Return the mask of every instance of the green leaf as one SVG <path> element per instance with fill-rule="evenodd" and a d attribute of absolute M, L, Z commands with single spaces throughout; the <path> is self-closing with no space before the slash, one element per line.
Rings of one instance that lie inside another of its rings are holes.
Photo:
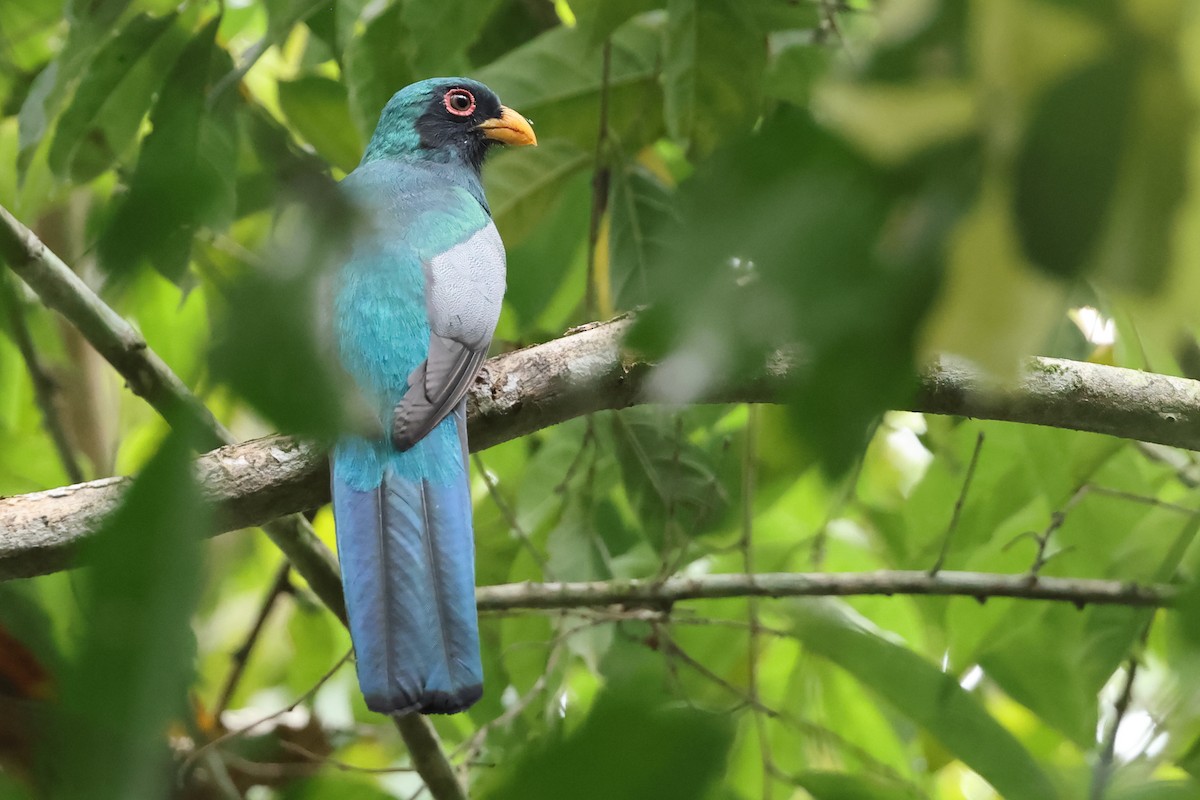
<path fill-rule="evenodd" d="M 813 800 L 913 800 L 914 796 L 910 791 L 879 779 L 868 776 L 843 773 L 813 770 L 800 773 L 795 776 L 795 783 L 812 795 Z"/>
<path fill-rule="evenodd" d="M 177 57 L 185 39 L 180 28 L 175 25 L 176 14 L 157 18 L 142 14 L 135 17 L 99 50 L 77 88 L 73 99 L 60 118 L 48 155 L 49 166 L 60 176 L 81 183 L 90 180 L 108 168 L 125 150 L 137 134 L 143 117 L 165 73 Z"/>
<path fill-rule="evenodd" d="M 662 234 L 665 227 L 675 221 L 671 190 L 650 171 L 636 164 L 613 171 L 609 208 L 610 217 L 609 240 L 610 279 L 614 305 L 617 309 L 628 310 L 651 301 L 649 272 L 663 250 Z"/>
<path fill-rule="evenodd" d="M 479 36 L 497 4 L 499 0 L 443 0 L 433 3 L 422 0 L 403 0 L 403 22 L 411 48 L 410 65 L 414 73 L 420 75 L 452 75 L 464 73 L 468 66 L 466 52 Z"/>
<path fill-rule="evenodd" d="M 214 18 L 187 44 L 166 81 L 150 117 L 154 129 L 143 142 L 127 196 L 120 203 L 98 246 L 102 263 L 112 273 L 128 272 L 147 262 L 176 284 L 185 278 L 194 234 L 201 226 L 220 230 L 231 221 L 236 202 L 234 187 L 237 156 L 236 128 L 231 108 L 237 94 L 228 91 L 211 107 L 206 106 L 206 90 L 211 80 L 227 73 L 232 66 L 227 53 L 216 45 L 214 39 L 220 18 Z"/>
<path fill-rule="evenodd" d="M 691 152 L 702 155 L 710 153 L 719 142 L 744 133 L 759 115 L 763 73 L 766 65 L 766 37 L 756 26 L 745 4 L 736 0 L 669 0 L 665 60 L 663 77 L 667 126 L 672 137 L 684 144 Z"/>
<path fill-rule="evenodd" d="M 798 429 L 831 474 L 847 469 L 867 442 L 866 432 L 881 412 L 907 403 L 915 386 L 913 352 L 917 329 L 936 288 L 941 262 L 941 235 L 955 220 L 971 184 L 969 164 L 958 151 L 936 154 L 936 168 L 912 178 L 884 171 L 803 116 L 785 107 L 756 134 L 733 143 L 700 167 L 678 190 L 681 220 L 651 278 L 656 308 L 640 317 L 631 344 L 664 359 L 650 382 L 651 393 L 669 402 L 690 402 L 728 381 L 749 380 L 777 348 L 802 346 L 789 403 Z"/>
<path fill-rule="evenodd" d="M 308 75 L 289 81 L 279 81 L 278 86 L 280 107 L 291 124 L 325 159 L 345 172 L 351 171 L 358 163 L 362 155 L 363 145 L 357 134 L 351 117 L 346 88 L 339 82 L 322 76 Z"/>
<path fill-rule="evenodd" d="M 717 523 L 729 502 L 709 455 L 688 440 L 681 423 L 677 425 L 672 417 L 648 409 L 630 409 L 623 413 L 611 415 L 613 444 L 619 460 L 627 494 L 648 538 L 658 547 L 681 544 L 675 537 L 679 533 L 689 537 L 705 532 Z"/>
<path fill-rule="evenodd" d="M 565 141 L 547 141 L 534 148 L 521 148 L 504 151 L 491 158 L 484 171 L 484 182 L 492 216 L 507 246 L 516 246 L 533 231 L 546 214 L 554 208 L 574 176 L 591 162 L 591 154 Z"/>
<path fill-rule="evenodd" d="M 816 44 L 808 31 L 787 31 L 771 36 L 770 60 L 764 76 L 763 91 L 765 96 L 785 101 L 805 108 L 810 101 L 812 89 L 815 83 L 824 76 L 831 57 L 831 50 Z"/>
<path fill-rule="evenodd" d="M 364 141 L 368 140 L 375 128 L 381 111 L 393 94 L 418 78 L 409 66 L 405 51 L 407 44 L 401 18 L 401 6 L 397 3 L 369 21 L 361 34 L 347 44 L 345 54 L 344 77 L 348 92 L 348 101 L 355 124 Z"/>
<path fill-rule="evenodd" d="M 567 303 L 566 314 L 573 315 L 577 301 L 585 281 L 586 237 L 592 197 L 591 183 L 582 168 L 575 171 L 555 194 L 557 198 L 526 236 L 517 241 L 515 237 L 505 235 L 508 268 L 505 305 L 513 311 L 520 340 L 534 340 L 562 330 L 575 317 L 544 319 L 555 315 L 558 304 L 554 303 L 556 296 Z M 571 280 L 576 272 L 580 273 L 579 290 L 563 288 L 564 281 Z M 494 166 L 485 168 L 485 184 L 494 185 L 490 173 Z M 506 219 L 501 230 L 513 231 L 512 227 Z"/>
<path fill-rule="evenodd" d="M 248 145 L 239 160 L 236 216 L 240 218 L 277 203 L 281 194 L 304 192 L 305 186 L 327 182 L 328 163 L 297 144 L 288 128 L 262 107 L 255 105 L 246 107 L 238 117 L 243 141 Z"/>
<path fill-rule="evenodd" d="M 1192 800 L 1200 795 L 1200 784 L 1194 781 L 1157 781 L 1136 786 L 1114 787 L 1106 794 L 1107 800 Z"/>
<path fill-rule="evenodd" d="M 282 800 L 328 800 L 333 797 L 342 800 L 391 800 L 394 796 L 380 788 L 375 783 L 361 777 L 335 774 L 307 778 L 288 783 L 280 796 Z"/>
<path fill-rule="evenodd" d="M 652 689 L 666 678 L 660 674 L 642 672 L 637 680 L 627 679 L 599 696 L 584 720 L 570 733 L 532 746 L 504 768 L 504 775 L 479 794 L 483 800 L 556 800 L 568 796 L 576 800 L 651 800 L 690 800 L 705 796 L 704 790 L 720 775 L 733 735 L 727 718 L 677 705 L 667 705 Z"/>
<path fill-rule="evenodd" d="M 64 14 L 70 26 L 58 56 L 35 80 L 19 115 L 19 141 L 18 172 L 22 179 L 53 120 L 57 116 L 71 89 L 84 73 L 93 55 L 104 40 L 111 35 L 112 26 L 130 4 L 132 0 L 68 0 Z"/>
<path fill-rule="evenodd" d="M 504 102 L 535 122 L 540 141 L 564 138 L 589 152 L 594 152 L 598 132 L 602 79 L 601 51 L 587 46 L 585 31 L 561 27 L 548 31 L 476 72 L 474 76 L 492 88 Z M 608 129 L 632 153 L 656 137 L 661 129 L 661 101 L 657 79 L 660 33 L 653 21 L 634 20 L 613 35 L 609 87 Z"/>
<path fill-rule="evenodd" d="M 280 208 L 278 228 L 265 258 L 268 267 L 247 269 L 225 289 L 229 302 L 213 346 L 211 361 L 214 377 L 227 384 L 281 430 L 329 439 L 339 432 L 342 421 L 341 397 L 323 346 L 331 332 L 314 323 L 313 310 L 318 304 L 318 276 L 330 274 L 344 259 L 353 216 L 335 187 L 328 180 L 307 185 L 303 205 Z"/>
<path fill-rule="evenodd" d="M 1067 77 L 1044 94 L 1034 113 L 1015 168 L 1014 208 L 1022 246 L 1032 261 L 1047 272 L 1065 279 L 1081 275 L 1095 254 L 1118 177 L 1122 148 L 1127 144 L 1127 110 L 1134 105 L 1134 72 L 1128 59 L 1115 56 L 1105 58 Z"/>
<path fill-rule="evenodd" d="M 65 11 L 65 16 L 73 27 L 85 25 L 96 30 L 104 29 L 111 25 L 130 4 L 132 0 L 68 0 Z"/>
<path fill-rule="evenodd" d="M 328 6 L 328 0 L 264 0 L 263 4 L 266 8 L 268 20 L 267 40 L 273 42 L 281 42 L 296 24 L 308 18 L 318 11 Z"/>
<path fill-rule="evenodd" d="M 834 662 L 929 733 L 945 748 L 990 783 L 1001 796 L 1045 800 L 1057 797 L 1055 789 L 1028 752 L 988 714 L 976 698 L 962 689 L 954 678 L 910 650 L 883 636 L 841 602 L 798 602 L 789 605 L 796 632 L 807 649 Z"/>
<path fill-rule="evenodd" d="M 0 31 L 19 31 L 23 34 L 19 39 L 11 36 L 6 37 L 3 61 L 23 71 L 41 67 L 57 49 L 49 39 L 50 35 L 61 35 L 59 30 L 63 16 L 63 0 L 11 0 L 0 5 Z"/>
<path fill-rule="evenodd" d="M 576 15 L 578 28 L 588 33 L 588 39 L 591 46 L 596 47 L 628 20 L 636 15 L 665 5 L 665 0 L 576 0 L 570 5 Z"/>
<path fill-rule="evenodd" d="M 1096 271 L 1113 285 L 1124 286 L 1146 294 L 1162 291 L 1172 263 L 1179 209 L 1187 190 L 1189 131 L 1193 130 L 1195 117 L 1190 96 L 1182 74 L 1153 58 L 1145 58 L 1138 78 L 1136 100 L 1133 108 L 1126 111 L 1129 128 L 1119 173 L 1099 244 Z"/>
<path fill-rule="evenodd" d="M 530 41 L 543 32 L 558 26 L 560 22 L 553 7 L 548 4 L 537 4 L 531 5 L 523 0 L 499 0 L 499 5 L 486 23 L 469 52 L 471 63 L 477 65 L 489 64 L 505 54 Z"/>
<path fill-rule="evenodd" d="M 76 661 L 63 678 L 61 722 L 54 745 L 56 797 L 85 797 L 95 800 L 166 796 L 172 775 L 165 731 L 170 721 L 190 713 L 187 696 L 195 641 L 188 621 L 200 593 L 200 544 L 208 529 L 206 508 L 191 473 L 191 454 L 186 435 L 173 433 L 136 479 L 119 510 L 88 545 L 85 554 L 94 566 L 83 577 L 82 601 L 88 622 Z"/>

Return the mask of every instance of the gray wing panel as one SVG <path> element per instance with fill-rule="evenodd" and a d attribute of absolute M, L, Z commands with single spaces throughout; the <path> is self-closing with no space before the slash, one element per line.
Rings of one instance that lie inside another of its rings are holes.
<path fill-rule="evenodd" d="M 485 347 L 490 341 L 499 317 L 505 288 L 506 264 L 504 248 L 495 225 L 489 220 L 487 225 L 465 241 L 432 258 L 426 266 L 427 290 L 427 308 L 433 333 L 471 347 Z"/>
<path fill-rule="evenodd" d="M 431 332 L 428 358 L 409 377 L 409 389 L 395 409 L 392 434 L 393 443 L 401 452 L 413 446 L 459 405 L 483 363 L 499 316 L 505 285 L 505 255 L 496 227 L 490 223 L 467 240 L 430 260 L 426 267 L 426 296 Z"/>

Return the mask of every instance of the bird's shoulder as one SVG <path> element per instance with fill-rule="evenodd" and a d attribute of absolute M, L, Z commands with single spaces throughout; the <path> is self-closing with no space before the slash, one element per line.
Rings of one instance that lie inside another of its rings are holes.
<path fill-rule="evenodd" d="M 377 160 L 361 165 L 342 181 L 343 190 L 358 209 L 368 229 L 394 243 L 403 242 L 427 259 L 467 239 L 492 221 L 478 180 L 446 165 L 395 160 Z"/>

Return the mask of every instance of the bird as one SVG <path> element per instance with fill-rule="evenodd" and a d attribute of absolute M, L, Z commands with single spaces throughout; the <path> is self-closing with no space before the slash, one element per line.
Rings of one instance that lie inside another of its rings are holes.
<path fill-rule="evenodd" d="M 376 435 L 348 429 L 335 441 L 331 458 L 332 504 L 346 606 L 360 686 L 368 708 L 387 715 L 458 713 L 482 696 L 482 668 L 474 588 L 474 545 L 469 481 L 465 396 L 485 360 L 499 316 L 506 282 L 506 254 L 483 191 L 480 168 L 495 145 L 537 145 L 531 123 L 478 81 L 450 76 L 423 80 L 399 90 L 386 104 L 359 164 L 339 185 L 355 214 L 345 258 L 334 271 L 330 291 L 333 346 L 341 371 L 368 412 L 379 420 Z"/>

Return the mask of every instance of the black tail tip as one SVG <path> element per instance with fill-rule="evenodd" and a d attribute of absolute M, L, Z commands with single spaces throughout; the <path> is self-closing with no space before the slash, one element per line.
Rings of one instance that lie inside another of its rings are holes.
<path fill-rule="evenodd" d="M 474 684 L 453 692 L 435 691 L 425 691 L 415 698 L 407 695 L 397 696 L 366 696 L 367 706 L 373 711 L 394 716 L 400 716 L 415 712 L 426 714 L 452 714 L 464 711 L 480 699 L 484 690 L 481 684 Z"/>

